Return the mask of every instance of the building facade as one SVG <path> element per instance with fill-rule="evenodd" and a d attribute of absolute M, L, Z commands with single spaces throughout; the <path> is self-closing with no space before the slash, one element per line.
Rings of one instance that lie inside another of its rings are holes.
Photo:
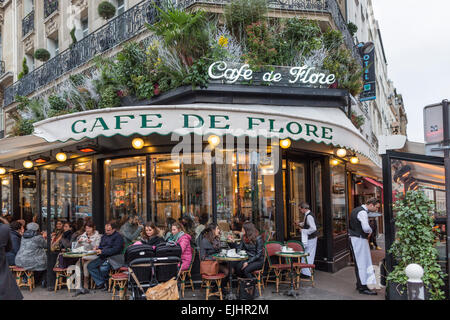
<path fill-rule="evenodd" d="M 320 269 L 334 272 L 347 265 L 350 258 L 347 232 L 349 211 L 369 194 L 380 196 L 381 163 L 378 154 L 377 135 L 388 135 L 395 122 L 406 125 L 406 116 L 399 94 L 389 100 L 392 83 L 388 81 L 380 34 L 364 37 L 362 27 L 359 40 L 374 41 L 377 49 L 377 101 L 363 103 L 344 90 L 325 85 L 304 87 L 243 85 L 212 81 L 207 89 L 181 87 L 150 100 L 138 103 L 121 97 L 121 106 L 114 109 L 92 110 L 45 119 L 35 124 L 34 134 L 23 137 L 12 137 L 14 121 L 11 116 L 20 104 L 16 96 L 45 97 L 63 87 L 76 75 L 91 72 L 94 56 L 112 57 L 131 41 L 144 42 L 151 36 L 144 23 L 154 23 L 156 19 L 152 1 L 110 1 L 117 7 L 116 16 L 105 21 L 97 12 L 99 1 L 64 0 L 56 1 L 10 0 L 1 3 L 2 58 L 4 67 L 0 82 L 3 99 L 1 127 L 3 138 L 0 142 L 0 167 L 6 168 L 0 187 L 2 214 L 37 221 L 45 228 L 51 229 L 56 219 L 92 218 L 100 229 L 110 219 L 122 220 L 131 214 L 137 214 L 145 221 L 153 221 L 163 228 L 169 218 L 178 219 L 185 214 L 197 220 L 203 215 L 218 223 L 225 233 L 233 229 L 232 221 L 252 220 L 260 230 L 277 240 L 302 239 L 294 223 L 301 220 L 298 204 L 304 200 L 310 203 L 318 221 L 319 239 L 316 263 Z M 336 29 L 343 35 L 344 45 L 355 60 L 361 60 L 355 41 L 348 29 L 348 2 L 332 0 L 313 1 L 299 0 L 290 5 L 275 1 L 268 1 L 268 16 L 275 18 L 303 18 L 316 21 L 322 30 Z M 200 9 L 219 14 L 223 13 L 226 0 L 197 1 L 178 1 L 177 6 L 193 11 Z M 42 48 L 50 52 L 50 59 L 43 62 L 34 59 L 34 51 Z M 272 141 L 273 134 L 290 145 L 281 147 Z M 364 180 L 371 188 L 357 188 L 357 182 Z M 211 148 L 210 135 L 220 143 Z M 353 121 L 359 115 L 365 119 L 363 124 Z M 170 140 L 174 132 L 184 139 Z M 201 146 L 199 150 L 190 148 L 194 142 Z M 61 161 L 57 158 L 62 152 L 68 157 Z M 141 149 L 131 145 L 137 141 L 142 143 Z M 197 128 L 204 140 L 195 140 L 198 135 Z"/>

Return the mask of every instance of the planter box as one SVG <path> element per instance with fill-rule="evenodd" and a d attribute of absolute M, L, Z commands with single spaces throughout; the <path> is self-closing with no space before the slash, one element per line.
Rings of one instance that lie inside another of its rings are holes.
<path fill-rule="evenodd" d="M 386 289 L 386 300 L 408 300 L 407 293 L 407 289 L 405 285 L 403 285 L 396 283 L 392 282 L 388 282 Z M 403 294 L 402 294 L 398 291 L 403 291 Z"/>

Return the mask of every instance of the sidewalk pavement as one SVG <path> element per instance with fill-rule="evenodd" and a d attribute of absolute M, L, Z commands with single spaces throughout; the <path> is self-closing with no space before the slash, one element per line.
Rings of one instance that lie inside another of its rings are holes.
<path fill-rule="evenodd" d="M 357 292 L 355 288 L 355 279 L 354 268 L 349 266 L 333 274 L 316 270 L 315 281 L 315 285 L 313 288 L 310 283 L 303 282 L 299 291 L 300 294 L 297 300 L 384 300 L 384 289 L 377 290 L 378 296 L 372 296 L 362 295 Z M 70 294 L 65 288 L 56 292 L 38 287 L 31 293 L 25 288 L 21 289 L 25 300 L 111 300 L 112 294 L 108 292 L 96 291 L 92 290 L 89 294 L 81 295 L 74 298 L 75 292 L 72 290 Z M 292 297 L 288 297 L 282 294 L 289 289 L 291 285 L 285 284 L 280 284 L 280 293 L 276 293 L 275 284 L 271 283 L 264 289 L 263 296 L 258 298 L 258 300 L 296 300 Z M 185 296 L 184 300 L 205 300 L 205 289 L 196 285 L 195 293 L 190 289 L 185 289 Z M 236 292 L 236 288 L 233 288 L 234 292 Z M 210 299 L 218 300 L 214 297 Z"/>

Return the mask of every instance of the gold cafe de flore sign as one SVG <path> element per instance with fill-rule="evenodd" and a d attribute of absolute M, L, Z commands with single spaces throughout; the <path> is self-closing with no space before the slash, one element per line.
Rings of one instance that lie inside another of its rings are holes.
<path fill-rule="evenodd" d="M 193 104 L 191 105 L 167 105 L 124 107 L 93 110 L 51 118 L 35 123 L 34 135 L 41 137 L 49 142 L 74 140 L 78 141 L 85 138 L 110 137 L 117 135 L 125 136 L 138 135 L 146 136 L 154 133 L 164 135 L 175 133 L 181 135 L 185 135 L 193 133 L 204 135 L 230 135 L 238 137 L 243 135 L 252 137 L 263 136 L 268 138 L 275 137 L 282 139 L 289 137 L 293 140 L 303 140 L 350 148 L 364 155 L 369 156 L 370 152 L 368 145 L 358 131 L 354 128 L 341 110 L 333 108 L 306 108 L 282 107 L 274 108 L 269 106 L 253 105 Z"/>

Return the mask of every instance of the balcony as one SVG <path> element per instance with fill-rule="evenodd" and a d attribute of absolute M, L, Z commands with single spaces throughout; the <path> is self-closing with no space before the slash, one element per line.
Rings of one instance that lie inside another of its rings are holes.
<path fill-rule="evenodd" d="M 45 18 L 49 17 L 52 13 L 58 10 L 58 5 L 59 1 L 57 0 L 44 0 L 44 18 Z"/>
<path fill-rule="evenodd" d="M 29 14 L 22 19 L 22 36 L 24 37 L 33 31 L 34 31 L 34 11 L 31 11 Z"/>
<path fill-rule="evenodd" d="M 157 14 L 152 1 L 145 0 L 116 17 L 86 37 L 74 44 L 72 48 L 67 49 L 45 63 L 12 85 L 6 88 L 4 94 L 4 107 L 14 103 L 16 95 L 28 96 L 35 91 L 88 62 L 95 56 L 101 54 L 142 33 L 145 29 L 145 23 L 155 23 Z M 343 34 L 347 47 L 352 51 L 355 58 L 360 59 L 358 52 L 354 47 L 353 40 L 349 32 L 336 0 L 269 0 L 269 9 L 292 11 L 303 11 L 328 15 L 331 21 Z M 176 0 L 176 6 L 187 9 L 197 4 L 222 6 L 231 0 Z M 34 11 L 24 18 L 23 27 L 24 36 L 34 29 Z M 47 1 L 49 7 L 56 6 L 58 1 Z"/>
<path fill-rule="evenodd" d="M 5 61 L 1 61 L 0 64 L 0 79 L 6 71 L 5 65 Z"/>

